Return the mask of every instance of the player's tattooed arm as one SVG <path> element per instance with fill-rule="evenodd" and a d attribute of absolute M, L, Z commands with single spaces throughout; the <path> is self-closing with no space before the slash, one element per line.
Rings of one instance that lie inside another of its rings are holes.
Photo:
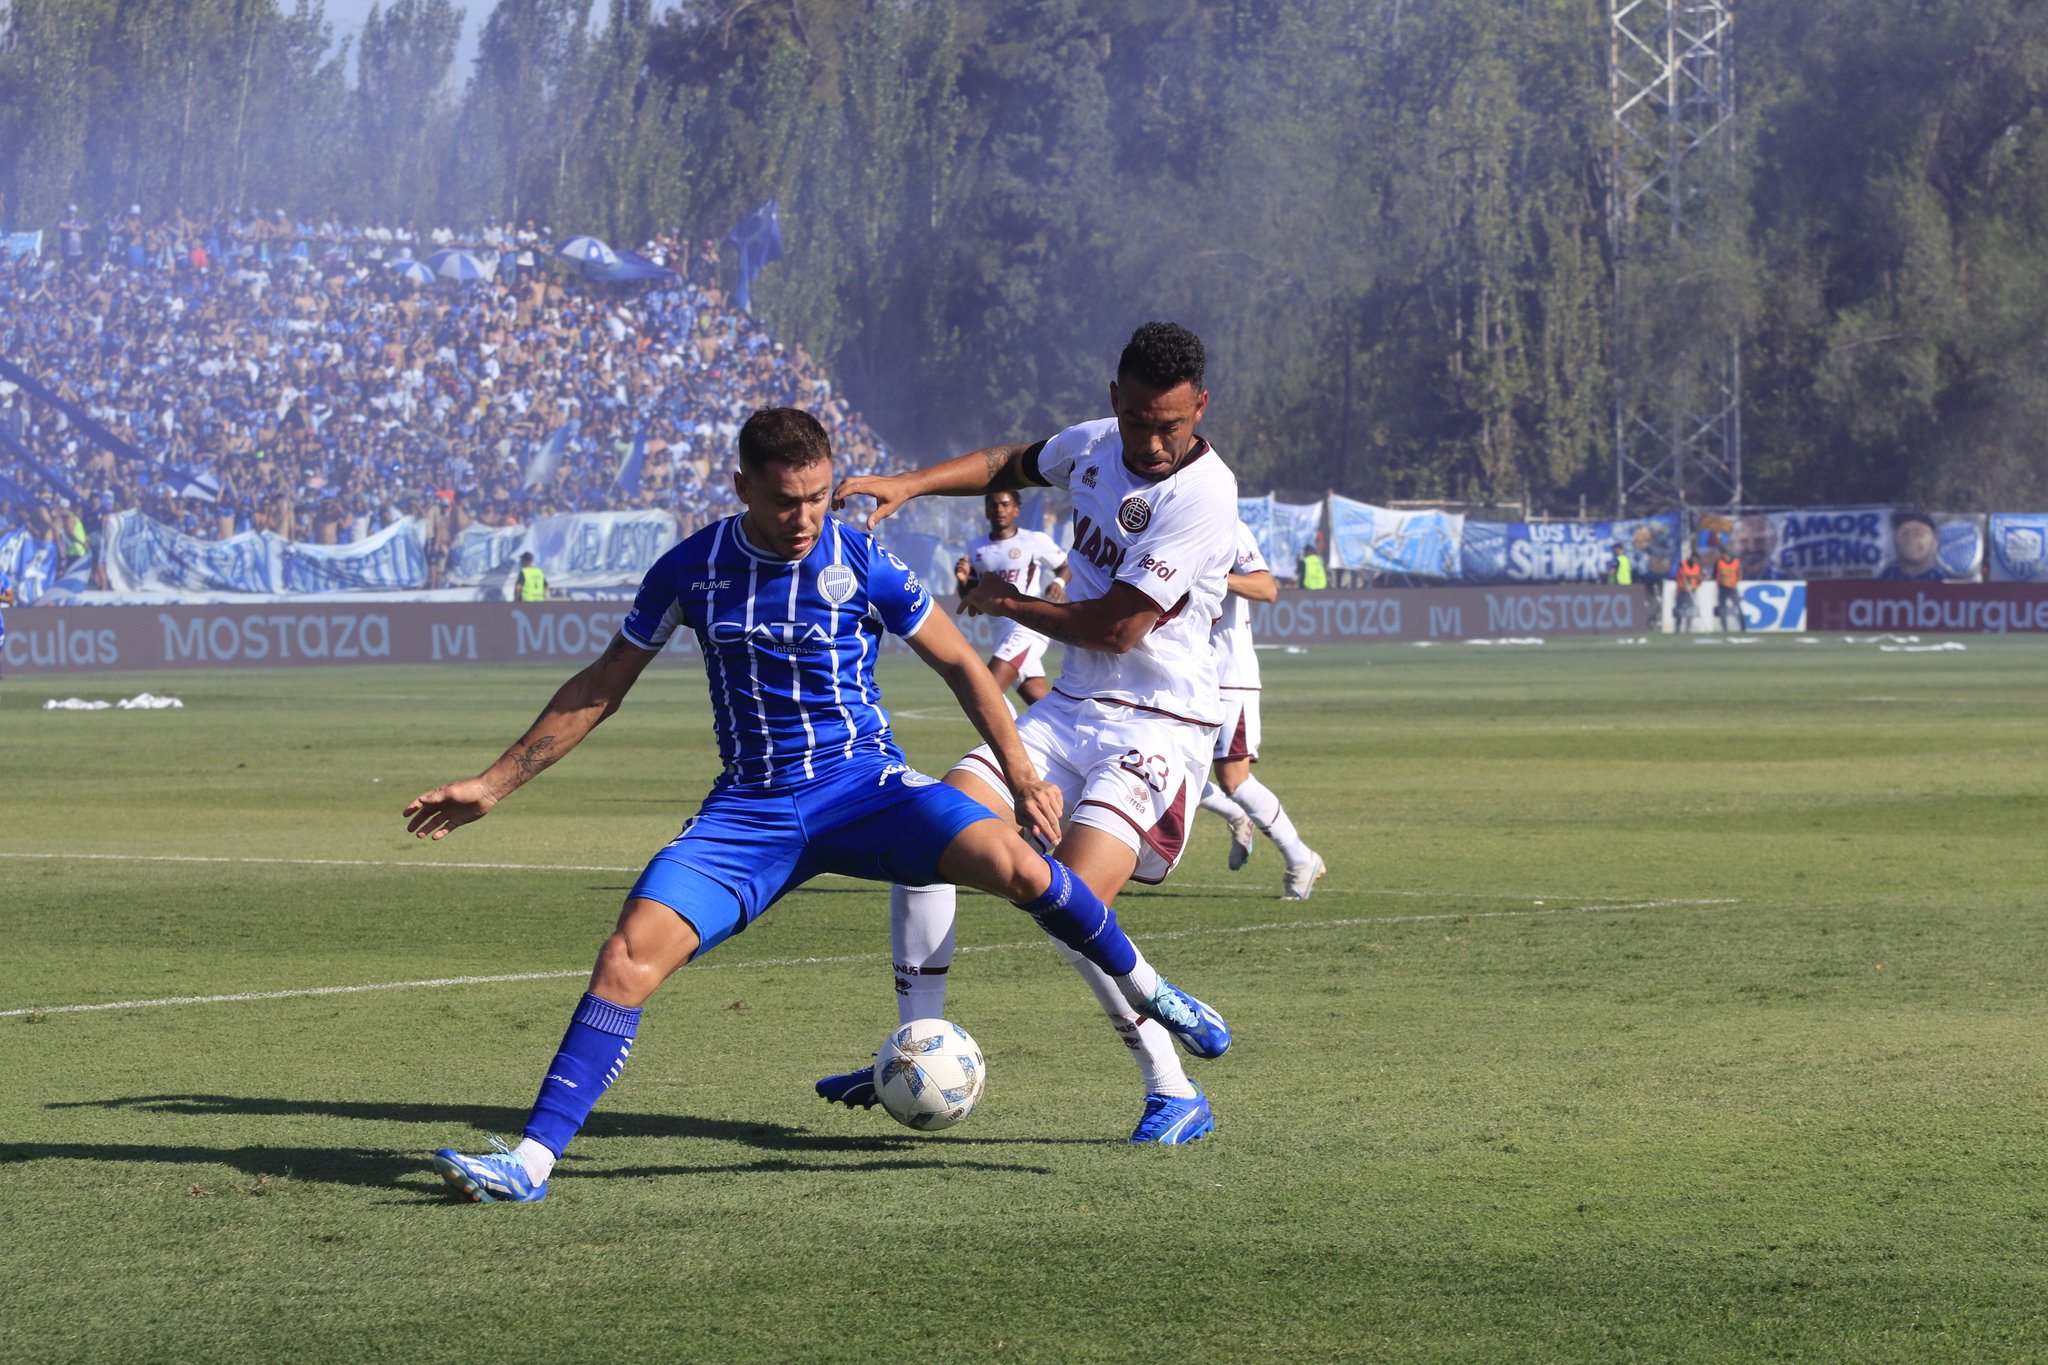
<path fill-rule="evenodd" d="M 511 754 L 523 784 L 555 760 L 556 738 L 551 735 L 543 735 L 522 746 L 515 746 Z"/>

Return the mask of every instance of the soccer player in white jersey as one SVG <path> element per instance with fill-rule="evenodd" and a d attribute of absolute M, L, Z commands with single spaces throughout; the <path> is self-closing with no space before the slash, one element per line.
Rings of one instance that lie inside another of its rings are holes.
<path fill-rule="evenodd" d="M 1277 585 L 1250 528 L 1240 520 L 1234 532 L 1234 561 L 1227 578 L 1229 591 L 1211 637 L 1218 659 L 1219 698 L 1224 712 L 1213 750 L 1214 780 L 1204 787 L 1200 807 L 1229 821 L 1232 837 L 1227 866 L 1238 871 L 1252 855 L 1254 827 L 1272 839 L 1285 859 L 1282 899 L 1306 901 L 1325 870 L 1323 859 L 1303 842 L 1277 797 L 1250 772 L 1257 760 L 1261 736 L 1261 678 L 1251 630 L 1251 601 L 1277 601 Z"/>
<path fill-rule="evenodd" d="M 1065 585 L 1071 576 L 1066 552 L 1045 532 L 1020 529 L 1016 523 L 1022 506 L 1016 492 L 1006 490 L 987 494 L 983 507 L 990 527 L 988 533 L 973 540 L 954 567 L 959 594 L 964 600 L 980 577 L 994 573 L 1024 594 L 1058 602 L 1066 600 Z M 987 664 L 1003 692 L 1015 688 L 1028 705 L 1037 702 L 1051 689 L 1042 662 L 1049 644 L 1047 637 L 1015 621 L 1005 623 Z"/>
<path fill-rule="evenodd" d="M 1157 977 L 1104 906 L 1066 866 L 1030 847 L 1010 817 L 912 770 L 893 739 L 873 673 L 882 631 L 898 635 L 945 680 L 995 756 L 996 780 L 1034 830 L 1056 830 L 1062 801 L 1028 759 L 1002 695 L 966 640 L 913 573 L 872 539 L 826 516 L 833 489 L 830 442 L 812 415 L 788 407 L 755 413 L 741 429 L 735 490 L 746 512 L 711 523 L 666 553 L 649 572 L 620 630 L 599 658 L 564 685 L 521 739 L 482 774 L 421 793 L 404 810 L 413 834 L 436 839 L 489 813 L 500 800 L 572 749 L 623 702 L 634 681 L 680 627 L 693 631 L 704 661 L 723 772 L 677 837 L 654 856 L 633 886 L 538 1092 L 520 1144 L 477 1156 L 441 1148 L 432 1162 L 453 1190 L 478 1203 L 539 1201 L 555 1163 L 628 1059 L 645 1001 L 672 972 L 745 928 L 779 898 L 822 872 L 895 882 L 961 881 L 1009 899 L 1114 980 L 1140 1015 L 1159 1019 L 1196 1055 L 1222 1055 L 1229 1031 L 1214 1011 Z"/>
<path fill-rule="evenodd" d="M 871 527 L 912 497 L 936 494 L 976 495 L 1033 484 L 1067 488 L 1073 496 L 1072 577 L 1064 604 L 1026 596 L 1000 577 L 982 577 L 964 600 L 969 609 L 1024 624 L 1066 645 L 1060 678 L 1017 724 L 1032 764 L 1062 789 L 1068 820 L 1054 853 L 1107 904 L 1132 880 L 1159 883 L 1181 858 L 1221 714 L 1209 629 L 1222 607 L 1236 515 L 1236 479 L 1197 432 L 1208 402 L 1201 341 L 1177 324 L 1148 323 L 1136 330 L 1121 356 L 1108 396 L 1113 416 L 1069 428 L 1046 441 L 993 447 L 909 474 L 848 478 L 837 497 L 873 496 Z M 1146 1099 L 1132 1142 L 1186 1143 L 1214 1130 L 1210 1100 L 1183 1070 L 1167 1035 L 1117 998 L 1115 985 L 1079 955 L 1059 947 L 1088 983 L 1139 1067 Z M 952 948 L 953 888 L 899 885 L 892 893 L 892 939 L 901 1019 L 940 1014 Z M 967 755 L 945 780 L 1003 815 L 1013 811 L 992 753 L 985 747 Z M 819 1081 L 821 1097 L 852 1106 L 874 1103 L 871 1067 Z"/>

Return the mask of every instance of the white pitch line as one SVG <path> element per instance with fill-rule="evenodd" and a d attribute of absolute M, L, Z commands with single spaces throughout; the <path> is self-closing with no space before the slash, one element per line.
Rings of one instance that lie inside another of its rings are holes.
<path fill-rule="evenodd" d="M 331 866 L 466 870 L 503 870 L 529 872 L 571 871 L 639 874 L 644 865 L 587 865 L 428 860 L 419 857 L 386 860 L 297 858 L 254 856 L 133 854 L 65 852 L 0 852 L 0 859 L 201 864 L 244 864 L 290 866 Z M 1546 899 L 1568 900 L 1574 897 L 1563 893 L 1481 892 L 1454 890 L 1421 890 L 1320 885 L 1314 893 L 1319 896 L 1377 896 L 1418 899 L 1507 899 L 1542 904 Z M 1177 889 L 1243 893 L 1246 883 L 1203 883 L 1176 879 L 1171 885 Z M 860 880 L 834 873 L 823 873 L 825 877 Z M 1694 903 L 1661 900 L 1657 905 Z M 1134 888 L 1141 897 L 1144 889 Z"/>
<path fill-rule="evenodd" d="M 511 863 L 446 861 L 294 858 L 247 856 L 108 854 L 100 853 L 0 852 L 0 858 L 53 861 L 110 861 L 201 864 L 250 864 L 304 866 L 400 867 L 440 869 L 607 872 L 640 872 L 643 866 L 620 866 L 553 864 L 535 865 Z"/>
<path fill-rule="evenodd" d="M 1664 899 L 1647 901 L 1508 910 L 1363 917 L 1190 928 L 1131 935 L 1135 942 L 1176 940 L 1216 935 L 1327 929 L 1426 922 L 1458 922 L 1486 919 L 1608 913 L 1641 909 L 1708 908 L 1738 904 L 1735 899 Z M 423 980 L 319 987 L 0 1010 L 0 1018 L 196 1005 L 255 1002 L 392 991 L 561 979 L 588 975 L 584 968 L 553 971 L 439 978 Z M 885 961 L 887 955 L 870 953 L 704 963 L 697 970 L 745 970 L 778 967 L 836 965 Z M 1042 948 L 1046 940 L 960 947 L 958 953 L 990 953 Z"/>

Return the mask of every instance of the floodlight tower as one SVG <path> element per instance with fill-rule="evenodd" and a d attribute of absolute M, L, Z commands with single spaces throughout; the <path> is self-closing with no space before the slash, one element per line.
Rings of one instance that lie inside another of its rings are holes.
<path fill-rule="evenodd" d="M 1609 0 L 1612 125 L 1609 231 L 1614 277 L 1616 513 L 1624 516 L 1632 500 L 1696 507 L 1737 506 L 1742 500 L 1739 337 L 1688 338 L 1682 349 L 1668 341 L 1657 350 L 1684 350 L 1682 355 L 1653 354 L 1637 317 L 1659 291 L 1676 290 L 1682 281 L 1658 277 L 1658 263 L 1674 260 L 1657 239 L 1678 243 L 1732 217 L 1712 197 L 1727 192 L 1736 128 L 1729 0 Z"/>

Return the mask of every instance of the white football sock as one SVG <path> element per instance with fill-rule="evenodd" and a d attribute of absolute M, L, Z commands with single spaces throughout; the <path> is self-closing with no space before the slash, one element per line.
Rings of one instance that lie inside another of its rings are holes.
<path fill-rule="evenodd" d="M 891 885 L 890 920 L 892 959 L 899 1010 L 899 1024 L 927 1018 L 943 1018 L 948 972 L 955 948 L 956 888 L 942 883 L 920 886 Z"/>
<path fill-rule="evenodd" d="M 1277 797 L 1254 777 L 1247 777 L 1230 795 L 1262 831 L 1270 837 L 1290 866 L 1298 866 L 1313 857 L 1313 853 L 1299 836 Z"/>
<path fill-rule="evenodd" d="M 1243 817 L 1247 812 L 1212 780 L 1205 785 L 1199 803 L 1200 809 L 1211 812 L 1231 822 Z"/>
<path fill-rule="evenodd" d="M 558 1156 L 533 1138 L 523 1138 L 512 1151 L 526 1171 L 530 1180 L 537 1185 L 547 1182 Z"/>
<path fill-rule="evenodd" d="M 1052 939 L 1053 949 L 1069 962 L 1085 981 L 1138 1066 L 1146 1093 L 1191 1098 L 1197 1092 L 1183 1069 L 1170 1035 L 1157 1023 L 1133 1014 L 1118 979 L 1113 979 L 1074 950 Z M 1156 989 L 1157 973 L 1141 961 L 1141 966 L 1149 973 Z"/>

